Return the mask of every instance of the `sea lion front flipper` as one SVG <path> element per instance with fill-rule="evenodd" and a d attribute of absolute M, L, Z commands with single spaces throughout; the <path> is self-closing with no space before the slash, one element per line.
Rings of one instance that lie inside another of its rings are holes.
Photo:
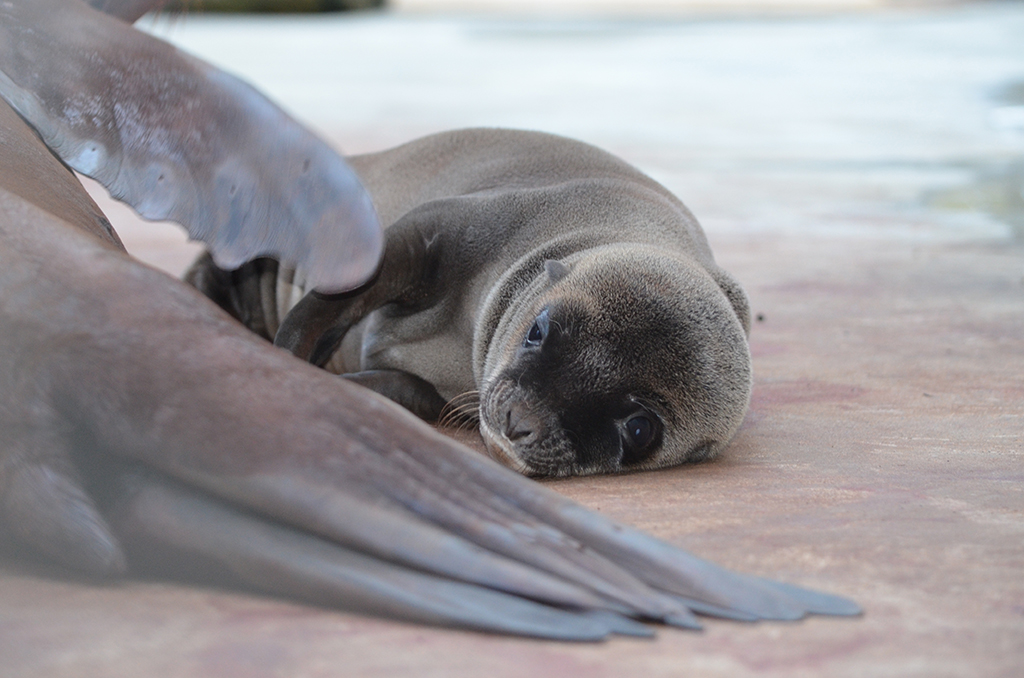
<path fill-rule="evenodd" d="M 410 373 L 398 370 L 367 370 L 356 373 L 341 374 L 343 378 L 363 386 L 399 404 L 427 422 L 437 422 L 446 404 L 446 400 L 440 395 L 435 387 L 424 379 Z"/>
<path fill-rule="evenodd" d="M 232 269 L 258 256 L 271 256 L 301 271 L 307 288 L 335 292 L 356 287 L 372 275 L 380 260 L 383 238 L 370 198 L 342 158 L 247 84 L 77 0 L 14 0 L 0 4 L 0 95 L 34 127 L 48 147 L 74 169 L 99 181 L 118 199 L 128 203 L 147 219 L 169 219 L 184 225 L 191 237 L 207 243 L 220 267 Z"/>
<path fill-rule="evenodd" d="M 387 304 L 394 303 L 419 309 L 434 302 L 440 290 L 444 289 L 446 272 L 439 267 L 444 243 L 439 234 L 444 230 L 444 223 L 459 214 L 448 207 L 449 201 L 437 200 L 420 205 L 386 229 L 384 253 L 377 276 L 364 287 L 349 294 L 329 295 L 316 291 L 308 293 L 286 314 L 274 339 L 274 344 L 315 365 L 322 366 L 328 361 L 349 330 L 370 313 Z"/>

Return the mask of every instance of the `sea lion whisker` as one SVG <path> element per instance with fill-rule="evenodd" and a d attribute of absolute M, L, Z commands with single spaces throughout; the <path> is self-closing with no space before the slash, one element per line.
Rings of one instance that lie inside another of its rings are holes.
<path fill-rule="evenodd" d="M 441 413 L 438 424 L 442 428 L 451 427 L 457 430 L 467 430 L 476 426 L 479 418 L 479 401 L 480 391 L 475 389 L 460 393 L 447 402 Z"/>
<path fill-rule="evenodd" d="M 476 408 L 472 408 L 466 412 L 452 413 L 452 416 L 439 423 L 439 427 L 461 432 L 466 432 L 476 430 L 479 425 L 479 419 Z"/>
<path fill-rule="evenodd" d="M 462 430 L 468 428 L 467 413 L 461 411 L 450 407 L 448 410 L 444 411 L 438 420 L 437 424 L 440 429 L 447 429 Z"/>
<path fill-rule="evenodd" d="M 466 402 L 455 406 L 451 409 L 455 412 L 461 415 L 477 418 L 479 414 L 479 399 L 471 399 Z"/>
<path fill-rule="evenodd" d="M 461 414 L 474 416 L 478 413 L 479 403 L 476 399 L 459 404 L 453 404 L 450 409 L 454 412 Z"/>

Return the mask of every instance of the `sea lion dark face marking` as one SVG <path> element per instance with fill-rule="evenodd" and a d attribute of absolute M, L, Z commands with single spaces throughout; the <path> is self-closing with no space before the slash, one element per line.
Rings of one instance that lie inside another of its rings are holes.
<path fill-rule="evenodd" d="M 570 269 L 534 301 L 535 314 L 498 330 L 492 340 L 480 396 L 480 429 L 490 452 L 514 468 L 531 475 L 575 475 L 653 468 L 711 457 L 731 438 L 742 419 L 750 390 L 750 370 L 744 331 L 726 296 L 706 274 L 702 275 L 683 259 L 660 255 L 655 249 L 612 245 L 579 258 Z"/>

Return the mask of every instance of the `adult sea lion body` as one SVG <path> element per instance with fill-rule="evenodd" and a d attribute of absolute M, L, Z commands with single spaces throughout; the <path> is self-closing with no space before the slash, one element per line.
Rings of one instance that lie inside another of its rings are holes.
<path fill-rule="evenodd" d="M 162 204 L 187 215 L 206 199 L 224 209 L 196 228 L 227 257 L 291 251 L 300 267 L 316 260 L 303 242 L 343 258 L 345 233 L 298 222 L 299 233 L 278 233 L 283 225 L 236 218 L 271 201 L 275 215 L 306 193 L 290 172 L 309 169 L 314 186 L 338 177 L 342 164 L 293 122 L 287 123 L 251 90 L 75 0 L 9 0 L 0 7 L 0 163 L 0 551 L 26 546 L 73 569 L 110 576 L 152 560 L 178 574 L 210 571 L 270 592 L 406 619 L 558 639 L 595 640 L 613 633 L 647 633 L 632 617 L 692 627 L 692 611 L 742 619 L 794 619 L 809 613 L 852 614 L 858 610 L 850 601 L 732 573 L 608 520 L 454 443 L 383 398 L 293 359 L 256 338 L 193 289 L 128 257 L 103 216 L 62 161 L 90 160 L 107 186 L 124 188 L 118 167 L 165 160 L 147 143 L 159 141 L 184 173 L 207 177 L 215 160 L 252 179 L 256 191 L 190 184 L 167 188 L 157 175 L 126 178 L 144 204 L 153 189 Z M 223 124 L 254 142 L 237 153 L 231 146 L 195 146 L 195 139 Z M 324 269 L 315 275 L 344 287 L 344 278 L 374 268 L 373 237 L 340 280 Z M 150 97 L 179 91 L 194 104 L 171 112 L 151 105 Z M 328 222 L 342 201 L 361 199 L 342 185 L 319 204 Z M 307 155 L 312 161 L 260 174 L 258 165 Z M 160 88 L 148 79 L 163 67 L 171 74 Z M 145 69 L 120 68 L 134 56 L 145 57 Z M 88 104 L 95 117 L 74 115 L 76 105 Z M 138 11 L 137 1 L 109 5 Z"/>
<path fill-rule="evenodd" d="M 310 294 L 285 315 L 296 296 L 290 287 L 255 282 L 269 272 L 265 261 L 232 275 L 216 271 L 208 258 L 200 261 L 188 278 L 253 328 L 302 357 L 366 384 L 429 419 L 462 393 L 479 391 L 479 426 L 491 454 L 513 468 L 534 475 L 569 475 L 656 468 L 711 457 L 729 441 L 745 414 L 751 386 L 748 301 L 739 285 L 716 264 L 697 220 L 670 192 L 626 163 L 587 144 L 543 133 L 478 128 L 438 134 L 383 152 L 348 159 L 373 197 L 387 232 L 382 268 L 371 285 L 341 299 Z"/>

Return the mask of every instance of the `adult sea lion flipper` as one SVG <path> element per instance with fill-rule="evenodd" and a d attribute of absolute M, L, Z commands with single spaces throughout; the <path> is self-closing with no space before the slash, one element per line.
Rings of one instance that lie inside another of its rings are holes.
<path fill-rule="evenodd" d="M 4 406 L 0 410 L 0 531 L 31 545 L 52 559 L 96 576 L 122 573 L 127 566 L 120 545 L 88 494 L 81 488 L 81 479 L 58 434 L 45 415 L 30 406 L 35 388 L 31 367 L 43 358 L 25 345 L 20 348 L 10 333 L 7 305 L 16 303 L 16 291 L 8 297 L 7 279 L 0 273 L 5 292 L 0 304 L 0 342 L 3 367 L 0 371 Z M 98 207 L 89 199 L 74 176 L 60 165 L 10 108 L 0 101 L 0 229 L 19 228 L 27 219 L 27 211 L 39 210 L 91 235 L 111 248 L 124 249 Z M 0 255 L 5 261 L 9 255 L 4 248 Z"/>
<path fill-rule="evenodd" d="M 192 238 L 206 242 L 219 265 L 230 270 L 257 256 L 269 255 L 299 269 L 307 287 L 333 292 L 354 288 L 374 273 L 382 251 L 382 234 L 369 197 L 340 156 L 247 84 L 78 0 L 14 0 L 0 4 L 0 96 L 34 127 L 46 144 L 72 168 L 101 182 L 115 198 L 128 202 L 145 218 L 173 220 L 185 226 Z M 157 2 L 93 0 L 95 4 L 130 20 Z"/>
<path fill-rule="evenodd" d="M 113 505 L 104 506 L 108 517 L 124 541 L 134 565 L 173 577 L 232 584 L 345 609 L 430 624 L 462 627 L 564 640 L 599 640 L 614 632 L 652 636 L 650 628 L 610 611 L 595 620 L 592 613 L 560 609 L 489 589 L 402 567 L 269 521 L 258 520 L 235 507 L 143 469 L 120 471 Z"/>

